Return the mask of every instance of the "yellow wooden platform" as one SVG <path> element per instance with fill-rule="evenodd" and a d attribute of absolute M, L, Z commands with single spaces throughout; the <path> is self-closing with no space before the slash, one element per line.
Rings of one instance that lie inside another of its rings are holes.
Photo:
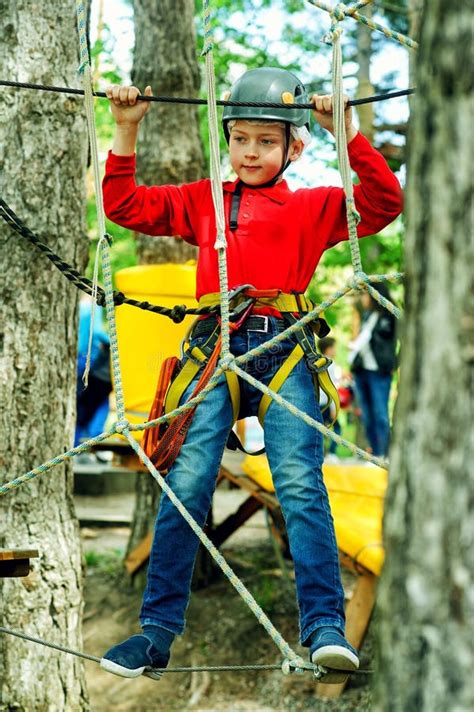
<path fill-rule="evenodd" d="M 323 464 L 323 476 L 328 491 L 332 513 L 334 518 L 338 548 L 358 564 L 379 576 L 383 565 L 384 555 L 382 540 L 382 523 L 384 500 L 387 484 L 387 471 L 369 464 L 341 464 Z M 245 458 L 242 464 L 243 471 L 264 490 L 271 493 L 275 491 L 266 455 Z"/>

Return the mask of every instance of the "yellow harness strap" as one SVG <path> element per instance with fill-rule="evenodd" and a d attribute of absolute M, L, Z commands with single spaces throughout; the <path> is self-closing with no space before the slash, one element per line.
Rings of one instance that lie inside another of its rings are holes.
<path fill-rule="evenodd" d="M 268 386 L 273 392 L 278 392 L 282 385 L 293 369 L 304 356 L 303 350 L 298 343 L 277 372 L 275 373 Z M 258 412 L 258 419 L 263 428 L 264 419 L 267 411 L 273 399 L 271 397 L 264 393 L 260 401 Z"/>
<path fill-rule="evenodd" d="M 328 402 L 322 410 L 326 410 L 330 405 L 331 401 L 335 404 L 335 414 L 332 420 L 333 424 L 337 420 L 340 409 L 340 403 L 338 391 L 331 379 L 331 378 L 327 369 L 315 374 L 315 376 L 320 388 L 324 391 L 328 399 Z M 327 358 L 323 356 L 315 362 L 315 366 L 319 368 L 327 364 Z"/>
<path fill-rule="evenodd" d="M 190 357 L 186 362 L 176 377 L 172 382 L 168 390 L 165 400 L 164 412 L 169 413 L 178 407 L 182 396 L 184 392 L 199 370 L 205 363 L 207 359 L 205 354 L 197 346 L 190 351 Z"/>
<path fill-rule="evenodd" d="M 294 368 L 304 356 L 303 350 L 298 343 L 280 368 L 275 374 L 269 384 L 269 389 L 277 393 Z M 338 393 L 331 379 L 327 370 L 315 374 L 315 389 L 318 394 L 319 387 L 324 391 L 328 399 L 327 408 L 332 400 L 334 402 L 336 411 L 333 422 L 337 419 L 340 407 Z M 273 399 L 264 393 L 259 404 L 258 417 L 260 423 L 263 427 L 265 415 Z M 323 356 L 315 362 L 315 367 L 320 368 L 326 365 L 327 361 L 326 357 Z"/>
<path fill-rule="evenodd" d="M 181 370 L 169 387 L 165 400 L 164 412 L 168 413 L 178 407 L 183 394 L 200 369 L 207 362 L 207 357 L 199 347 L 194 347 L 189 353 L 190 358 L 188 358 Z M 232 403 L 233 413 L 233 422 L 237 421 L 240 405 L 240 388 L 237 374 L 232 371 L 227 370 L 225 374 Z"/>

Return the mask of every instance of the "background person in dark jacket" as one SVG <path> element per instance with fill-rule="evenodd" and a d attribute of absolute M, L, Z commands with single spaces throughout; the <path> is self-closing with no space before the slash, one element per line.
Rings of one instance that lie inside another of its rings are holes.
<path fill-rule="evenodd" d="M 362 312 L 361 328 L 359 334 L 350 344 L 351 351 L 349 359 L 354 377 L 356 396 L 360 409 L 366 435 L 372 453 L 377 456 L 387 456 L 390 434 L 390 428 L 388 407 L 392 375 L 396 365 L 396 318 L 384 308 L 366 292 L 361 294 Z M 392 301 L 388 288 L 385 283 L 373 285 L 381 295 Z"/>

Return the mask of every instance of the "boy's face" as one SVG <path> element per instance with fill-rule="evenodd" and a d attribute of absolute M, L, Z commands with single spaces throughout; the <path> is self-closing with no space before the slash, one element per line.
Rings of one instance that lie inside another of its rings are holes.
<path fill-rule="evenodd" d="M 229 152 L 232 167 L 240 180 L 247 184 L 256 186 L 272 180 L 281 168 L 284 159 L 285 141 L 285 131 L 283 127 L 269 123 L 264 125 L 251 123 L 243 120 L 238 120 L 230 131 Z M 292 141 L 288 156 L 289 160 L 295 160 L 302 152 L 302 141 Z"/>

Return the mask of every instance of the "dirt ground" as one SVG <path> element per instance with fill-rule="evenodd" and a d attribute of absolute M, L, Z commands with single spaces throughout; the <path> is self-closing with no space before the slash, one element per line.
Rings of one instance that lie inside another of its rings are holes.
<path fill-rule="evenodd" d="M 199 673 L 167 673 L 158 682 L 145 678 L 127 680 L 104 672 L 96 663 L 85 663 L 92 711 L 97 712 L 165 712 L 189 710 L 196 712 L 298 712 L 306 709 L 321 712 L 370 711 L 370 675 L 353 676 L 342 696 L 336 700 L 325 700 L 315 697 L 315 684 L 309 674 L 285 676 L 279 671 Z M 281 663 L 281 653 L 222 573 L 216 572 L 215 580 L 206 588 L 193 592 L 188 612 L 186 633 L 175 640 L 170 666 L 264 663 Z M 82 528 L 85 557 L 87 562 L 84 628 L 84 650 L 99 657 L 112 645 L 139 631 L 137 622 L 142 590 L 133 585 L 124 573 L 122 561 L 129 531 L 125 526 L 116 529 Z M 223 547 L 224 556 L 295 651 L 306 657 L 308 652 L 298 645 L 298 623 L 291 563 L 287 563 L 287 576 L 283 574 L 263 521 L 258 519 L 245 527 Z M 361 652 L 361 668 L 372 668 L 372 640 L 370 630 Z M 354 581 L 353 574 L 342 572 L 346 594 L 350 596 Z"/>

